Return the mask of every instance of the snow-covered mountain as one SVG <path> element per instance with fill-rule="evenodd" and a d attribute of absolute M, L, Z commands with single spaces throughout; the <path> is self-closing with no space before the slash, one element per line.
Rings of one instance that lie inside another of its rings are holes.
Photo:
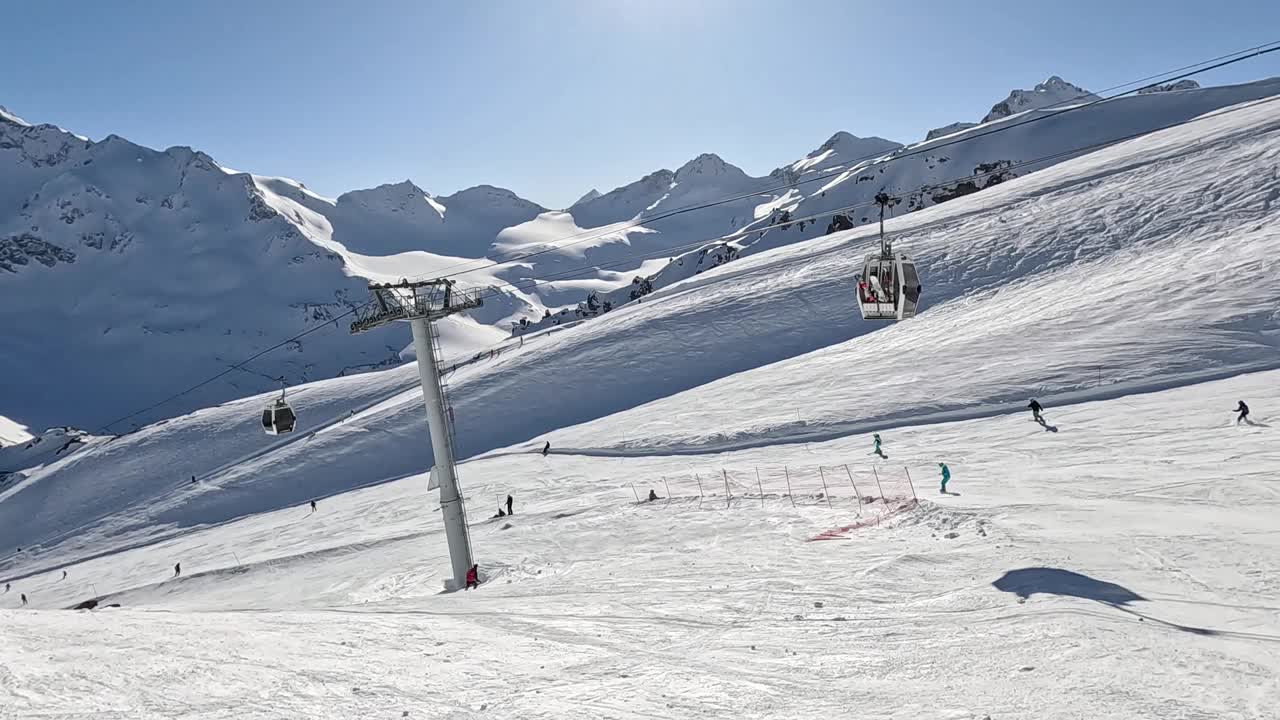
<path fill-rule="evenodd" d="M 1100 99 L 1098 96 L 1055 75 L 1038 84 L 1032 90 L 1015 89 L 1004 99 L 994 104 L 989 112 L 978 122 L 957 122 L 931 130 L 927 133 L 925 141 L 932 140 L 1015 114 L 1030 110 L 1049 108 L 1059 109 Z M 1178 82 L 1176 90 L 1199 86 L 1193 81 L 1183 81 L 1191 83 L 1190 87 Z M 1145 91 L 1155 92 L 1157 86 L 1153 86 Z"/>
<path fill-rule="evenodd" d="M 0 664 L 17 669 L 0 687 L 0 704 L 31 715 L 315 717 L 393 716 L 555 717 L 840 716 L 852 708 L 869 717 L 1266 717 L 1277 702 L 1275 579 L 1280 572 L 1274 407 L 1280 402 L 1280 198 L 1275 175 L 1280 99 L 1254 85 L 1235 104 L 1203 91 L 1152 94 L 1088 120 L 1135 124 L 1155 110 L 1177 118 L 1171 98 L 1198 97 L 1212 112 L 890 220 L 887 230 L 920 261 L 928 305 L 913 321 L 883 326 L 859 321 L 850 279 L 875 231 L 858 227 L 753 251 L 666 286 L 593 321 L 508 341 L 493 355 L 449 375 L 472 549 L 485 582 L 471 592 L 441 593 L 446 548 L 425 473 L 432 462 L 414 367 L 398 367 L 306 384 L 293 395 L 305 433 L 267 440 L 255 417 L 267 394 L 203 408 L 116 438 L 82 437 L 81 448 L 39 456 L 0 489 L 0 616 L 6 631 Z M 264 195 L 317 233 L 321 215 Z M 1229 411 L 1239 397 L 1254 404 L 1254 420 L 1238 423 Z M 1025 415 L 1032 395 L 1049 408 L 1041 425 Z M 508 492 L 515 496 L 515 516 L 491 517 Z M 872 432 L 883 434 L 888 458 L 871 456 Z M 91 599 L 95 612 L 64 612 Z M 940 463 L 952 480 L 939 491 Z"/>
<path fill-rule="evenodd" d="M 563 307 L 521 328 L 528 333 L 599 314 L 595 308 L 611 308 L 730 260 L 875 221 L 873 196 L 882 190 L 901 199 L 894 212 L 909 213 L 992 187 L 1016 177 L 1039 171 L 1104 144 L 1138 135 L 1237 103 L 1280 94 L 1280 80 L 1195 90 L 1126 96 L 1061 114 L 1063 98 L 1087 102 L 1089 94 L 1055 77 L 1032 90 L 1012 93 L 1020 113 L 971 126 L 959 124 L 930 133 L 934 139 L 904 147 L 879 139 L 853 142 L 839 134 L 810 155 L 763 178 L 739 180 L 725 193 L 751 196 L 712 210 L 644 223 L 644 218 L 687 202 L 662 200 L 655 209 L 638 215 L 643 227 L 654 232 L 642 236 L 649 246 L 681 248 L 666 265 L 628 276 L 611 288 L 587 288 L 580 294 L 579 305 Z M 696 243 L 718 231 L 721 239 Z M 708 224 L 695 224 L 694 215 Z"/>
<path fill-rule="evenodd" d="M 948 125 L 930 130 L 926 135 L 926 140 L 931 140 L 975 127 L 979 123 L 965 122 L 956 122 Z"/>
<path fill-rule="evenodd" d="M 459 273 L 459 282 L 493 289 L 485 308 L 470 319 L 452 319 L 442 327 L 447 354 L 467 355 L 506 336 L 514 323 L 526 332 L 600 313 L 738 258 L 873 221 L 869 200 L 881 189 L 901 197 L 900 214 L 932 206 L 1060 162 L 1087 145 L 1115 140 L 1280 90 L 1277 81 L 1122 98 L 1019 127 L 1049 104 L 1092 96 L 1056 77 L 1000 103 L 1018 116 L 940 128 L 929 141 L 906 147 L 885 139 L 837 133 L 806 156 L 755 178 L 710 152 L 674 170 L 661 169 L 607 193 L 590 192 L 566 211 L 552 212 L 500 188 L 483 186 L 435 197 L 409 181 L 323 198 L 290 179 L 227 171 L 205 154 L 184 147 L 157 152 L 113 136 L 94 142 L 49 125 L 29 125 L 7 111 L 0 119 L 0 196 L 0 227 L 0 315 L 8 340 L 0 349 L 0 376 L 31 378 L 0 400 L 0 412 L 34 428 L 69 424 L 91 428 L 153 402 L 299 332 L 325 326 L 285 348 L 136 419 L 138 423 L 267 388 L 277 376 L 296 382 L 398 362 L 409 338 L 403 327 L 351 338 L 338 317 L 365 299 L 364 279 L 387 280 Z M 693 212 L 669 213 L 727 197 L 738 199 Z"/>
<path fill-rule="evenodd" d="M 575 202 L 575 203 L 569 207 L 575 207 L 586 203 L 596 199 L 602 194 L 596 189 L 592 188 Z"/>
<path fill-rule="evenodd" d="M 1280 134 L 1280 98 L 1244 103 L 1182 126 L 1064 162 L 1046 171 L 890 221 L 889 229 L 920 263 L 928 305 L 915 321 L 888 326 L 860 321 L 849 279 L 875 229 L 857 228 L 743 257 L 655 291 L 594 321 L 507 343 L 498 354 L 450 374 L 459 455 L 465 457 L 549 438 L 555 448 L 611 455 L 719 452 L 771 443 L 819 440 L 908 423 L 972 417 L 1023 406 L 1027 394 L 1085 399 L 1280 366 L 1275 350 L 1280 333 L 1280 236 L 1269 159 Z M 62 493 L 76 510 L 52 503 L 45 515 L 0 516 L 1 543 L 40 539 L 71 518 L 76 526 L 93 516 L 108 496 L 169 497 L 175 466 L 187 475 L 218 475 L 222 493 L 179 493 L 148 511 L 166 517 L 194 504 L 215 518 L 233 510 L 273 510 L 379 478 L 398 477 L 431 466 L 430 445 L 405 440 L 425 433 L 416 368 L 407 366 L 306 385 L 295 392 L 293 403 L 314 437 L 264 443 L 255 412 L 270 394 L 238 400 L 81 450 L 64 465 L 33 475 L 27 490 Z M 1206 194 L 1199 178 L 1213 176 L 1223 192 Z M 176 455 L 147 459 L 150 446 Z M 123 523 L 151 522 L 140 515 L 120 518 Z M 179 439 L 202 433 L 199 444 Z M 229 469 L 228 459 L 250 458 Z"/>
<path fill-rule="evenodd" d="M 1049 107 L 1063 107 L 1070 104 L 1091 102 L 1099 99 L 1098 96 L 1057 76 L 1051 76 L 1048 80 L 1035 86 L 1032 90 L 1013 90 L 1006 99 L 995 104 L 981 122 L 985 123 L 1004 118 L 1017 113 Z"/>
<path fill-rule="evenodd" d="M 52 126 L 23 124 L 8 117 L 0 122 L 0 206 L 10 210 L 0 217 L 0 321 L 5 341 L 0 344 L 0 376 L 22 380 L 7 385 L 1 399 L 5 414 L 36 428 L 65 423 L 92 428 L 222 370 L 232 363 L 300 332 L 329 325 L 331 330 L 311 333 L 253 365 L 197 390 L 164 413 L 261 390 L 281 375 L 293 382 L 336 375 L 346 367 L 394 361 L 401 344 L 389 331 L 353 338 L 336 319 L 367 295 L 361 281 L 346 274 L 341 256 L 308 240 L 293 222 L 268 205 L 251 175 L 226 171 L 203 153 L 180 147 L 158 152 L 112 136 L 95 143 Z"/>

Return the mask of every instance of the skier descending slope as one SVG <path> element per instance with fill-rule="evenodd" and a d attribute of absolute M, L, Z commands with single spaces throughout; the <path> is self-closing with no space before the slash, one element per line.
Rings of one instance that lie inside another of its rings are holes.
<path fill-rule="evenodd" d="M 887 459 L 888 456 L 882 451 L 881 446 L 882 443 L 880 435 L 877 433 L 873 435 L 874 448 L 872 453 L 882 458 Z"/>
<path fill-rule="evenodd" d="M 1043 408 L 1033 397 L 1027 407 L 1032 411 L 1033 419 L 1037 422 L 1044 423 L 1041 415 Z"/>
<path fill-rule="evenodd" d="M 1246 403 L 1242 399 L 1234 411 L 1239 413 L 1236 424 L 1243 422 L 1248 422 L 1249 409 Z"/>
<path fill-rule="evenodd" d="M 950 472 L 948 466 L 943 462 L 939 462 L 938 464 L 941 470 L 941 484 L 940 493 L 947 494 L 947 484 L 950 479 Z"/>

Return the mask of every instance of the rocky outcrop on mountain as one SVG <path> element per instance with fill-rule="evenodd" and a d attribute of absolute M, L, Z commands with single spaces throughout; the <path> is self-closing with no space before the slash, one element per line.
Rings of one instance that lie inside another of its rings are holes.
<path fill-rule="evenodd" d="M 75 263 L 76 256 L 74 252 L 48 242 L 29 232 L 25 232 L 0 239 L 0 270 L 14 273 L 20 267 L 35 261 L 47 267 L 52 267 L 60 263 Z"/>
<path fill-rule="evenodd" d="M 1196 81 L 1189 79 L 1185 79 L 1180 81 L 1172 83 L 1151 85 L 1143 88 L 1137 91 L 1138 95 L 1147 94 L 1200 89 L 1200 85 Z"/>

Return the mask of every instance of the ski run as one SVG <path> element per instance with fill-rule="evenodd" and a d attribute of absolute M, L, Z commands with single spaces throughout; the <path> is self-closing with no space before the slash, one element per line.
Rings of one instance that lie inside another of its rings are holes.
<path fill-rule="evenodd" d="M 925 284 L 922 312 L 913 320 L 878 327 L 860 320 L 853 277 L 878 238 L 873 224 L 764 249 L 685 277 L 597 318 L 504 339 L 470 328 L 490 348 L 447 373 L 479 588 L 444 593 L 449 569 L 417 372 L 411 363 L 304 384 L 288 392 L 300 430 L 264 438 L 259 413 L 278 390 L 208 406 L 115 437 L 65 430 L 34 437 L 6 420 L 0 463 L 0 716 L 85 718 L 975 718 L 1277 718 L 1280 699 L 1280 99 L 1260 96 L 889 221 L 885 230 L 919 263 Z M 540 228 L 502 235 L 512 245 L 537 244 Z M 1026 406 L 1032 397 L 1045 406 L 1039 423 Z"/>

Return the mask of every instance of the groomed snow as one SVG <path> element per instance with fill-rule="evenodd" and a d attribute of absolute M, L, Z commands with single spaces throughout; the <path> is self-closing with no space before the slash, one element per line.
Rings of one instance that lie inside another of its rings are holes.
<path fill-rule="evenodd" d="M 401 717 L 749 717 L 1000 718 L 1267 717 L 1280 697 L 1280 533 L 1274 412 L 1260 411 L 1255 425 L 1233 426 L 1229 410 L 1238 396 L 1263 409 L 1280 405 L 1280 373 L 1272 372 L 1109 401 L 1047 408 L 1048 433 L 1023 413 L 883 433 L 890 459 L 874 463 L 891 501 L 906 493 L 902 467 L 910 467 L 921 504 L 823 543 L 809 538 L 859 520 L 859 508 L 839 466 L 849 462 L 862 495 L 877 496 L 867 435 L 700 457 L 606 458 L 526 454 L 466 462 L 461 468 L 473 524 L 472 542 L 487 581 L 478 591 L 440 595 L 445 543 L 421 474 L 321 501 L 313 516 L 304 505 L 253 516 L 116 554 L 23 578 L 3 597 L 0 702 L 21 717 Z M 59 610 L 95 594 L 122 608 L 83 612 Z M 508 491 L 516 498 L 513 519 L 485 520 Z M 952 469 L 951 497 L 935 489 L 939 459 Z M 656 503 L 635 504 L 630 484 L 664 496 Z M 818 465 L 825 465 L 833 507 L 820 497 Z M 733 480 L 731 501 L 715 483 L 724 468 Z M 782 465 L 788 465 L 797 507 L 785 497 Z M 884 512 L 877 499 L 861 509 L 863 519 Z M 694 471 L 712 494 L 699 504 Z M 755 489 L 754 468 L 762 472 L 763 502 Z M 32 604 L 20 611 L 17 592 Z"/>

